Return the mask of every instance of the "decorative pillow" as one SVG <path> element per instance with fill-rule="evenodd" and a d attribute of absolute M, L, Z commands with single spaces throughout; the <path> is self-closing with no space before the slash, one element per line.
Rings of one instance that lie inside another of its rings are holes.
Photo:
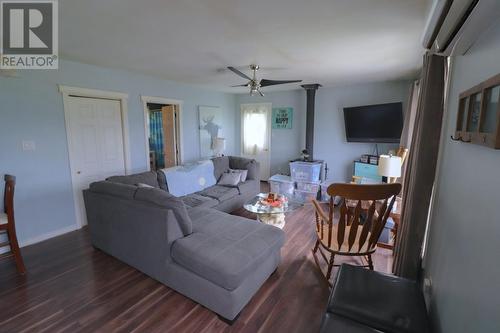
<path fill-rule="evenodd" d="M 232 173 L 240 173 L 241 177 L 240 178 L 240 182 L 245 182 L 247 178 L 248 172 L 248 170 L 244 169 L 229 169 L 229 172 Z"/>
<path fill-rule="evenodd" d="M 240 173 L 232 172 L 230 173 L 223 173 L 218 183 L 220 185 L 236 186 L 240 182 L 241 176 L 241 174 Z"/>

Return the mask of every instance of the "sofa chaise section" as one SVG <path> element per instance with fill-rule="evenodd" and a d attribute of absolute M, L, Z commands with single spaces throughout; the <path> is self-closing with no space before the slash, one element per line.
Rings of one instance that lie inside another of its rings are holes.
<path fill-rule="evenodd" d="M 264 262 L 267 257 L 272 255 L 280 249 L 284 243 L 284 236 L 280 229 L 276 228 L 248 219 L 231 215 L 211 209 L 195 209 L 189 210 L 193 223 L 193 232 L 188 236 L 178 240 L 172 245 L 172 256 L 175 262 L 199 275 L 203 276 L 215 284 L 227 290 L 235 290 L 251 272 L 259 269 L 260 264 Z"/>

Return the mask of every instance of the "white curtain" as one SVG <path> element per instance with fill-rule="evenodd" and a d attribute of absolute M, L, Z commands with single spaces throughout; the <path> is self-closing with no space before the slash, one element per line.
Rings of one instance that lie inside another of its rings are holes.
<path fill-rule="evenodd" d="M 261 152 L 265 147 L 267 134 L 267 114 L 269 111 L 267 106 L 255 104 L 257 105 L 248 105 L 244 107 L 242 112 L 243 124 L 243 155 L 256 155 Z"/>

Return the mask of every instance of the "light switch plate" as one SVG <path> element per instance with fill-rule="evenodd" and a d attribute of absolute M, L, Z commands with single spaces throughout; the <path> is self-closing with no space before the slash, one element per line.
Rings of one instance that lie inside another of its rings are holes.
<path fill-rule="evenodd" d="M 32 151 L 36 150 L 36 146 L 34 141 L 29 140 L 25 140 L 23 141 L 22 142 L 22 147 L 23 151 Z"/>

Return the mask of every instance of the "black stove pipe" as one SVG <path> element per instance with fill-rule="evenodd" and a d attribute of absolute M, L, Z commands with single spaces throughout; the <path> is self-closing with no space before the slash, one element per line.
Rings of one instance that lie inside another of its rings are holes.
<path fill-rule="evenodd" d="M 318 84 L 306 84 L 301 86 L 306 90 L 307 101 L 306 116 L 306 149 L 309 156 L 308 160 L 313 162 L 314 158 L 313 156 L 314 140 L 314 125 L 315 103 L 315 98 L 316 90 L 322 85 Z"/>

